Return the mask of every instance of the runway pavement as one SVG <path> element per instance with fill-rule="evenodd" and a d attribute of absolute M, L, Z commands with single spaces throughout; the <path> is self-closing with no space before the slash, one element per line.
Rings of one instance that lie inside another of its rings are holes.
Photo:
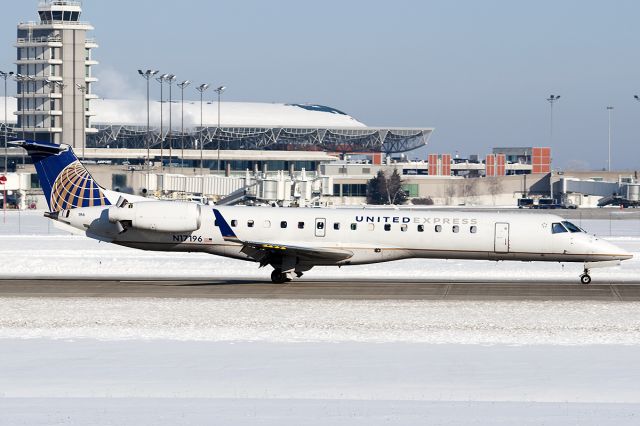
<path fill-rule="evenodd" d="M 13 279 L 0 281 L 0 297 L 149 297 L 172 298 L 252 298 L 275 299 L 363 299 L 374 300 L 394 299 L 417 300 L 551 300 L 640 301 L 640 285 L 598 283 L 587 285 L 561 283 L 517 282 L 449 282 L 370 280 L 366 281 L 314 280 L 303 279 L 284 284 L 276 284 L 252 280 L 168 280 L 162 281 L 122 280 Z"/>

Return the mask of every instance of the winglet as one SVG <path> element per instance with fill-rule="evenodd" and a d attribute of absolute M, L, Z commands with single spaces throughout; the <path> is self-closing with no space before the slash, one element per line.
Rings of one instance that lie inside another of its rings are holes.
<path fill-rule="evenodd" d="M 225 241 L 233 241 L 238 242 L 240 241 L 232 229 L 217 208 L 213 210 L 217 224 Z"/>

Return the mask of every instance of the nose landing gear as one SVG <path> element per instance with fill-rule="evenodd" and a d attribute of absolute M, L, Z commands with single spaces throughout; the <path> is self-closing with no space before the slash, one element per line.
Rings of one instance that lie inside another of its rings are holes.
<path fill-rule="evenodd" d="M 587 269 L 585 269 L 583 273 L 583 274 L 580 275 L 580 279 L 581 283 L 585 285 L 590 284 L 591 280 L 591 278 L 589 274 L 589 270 Z"/>

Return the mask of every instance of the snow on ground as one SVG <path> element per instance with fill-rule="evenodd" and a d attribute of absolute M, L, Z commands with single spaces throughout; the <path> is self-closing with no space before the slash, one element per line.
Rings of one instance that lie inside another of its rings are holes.
<path fill-rule="evenodd" d="M 561 302 L 361 300 L 153 299 L 30 298 L 0 298 L 0 424 L 147 425 L 205 424 L 264 425 L 386 425 L 390 424 L 503 425 L 636 425 L 640 415 L 640 303 L 567 301 Z M 38 213 L 28 213 L 0 222 L 0 276 L 68 276 L 97 277 L 109 274 L 125 277 L 267 278 L 269 272 L 252 264 L 207 255 L 141 252 L 64 234 L 49 225 Z M 311 278 L 395 278 L 511 281 L 532 279 L 575 283 L 581 266 L 540 263 L 421 260 L 404 261 L 350 268 L 319 268 L 306 275 Z M 637 282 L 640 275 L 640 221 L 584 221 L 582 226 L 635 253 L 636 257 L 617 268 L 593 270 L 594 282 Z"/>
<path fill-rule="evenodd" d="M 84 298 L 0 298 L 0 338 L 48 338 L 61 339 L 90 338 L 111 340 L 134 339 L 161 339 L 210 341 L 303 342 L 392 342 L 446 344 L 532 344 L 577 345 L 610 344 L 640 345 L 640 303 L 635 302 L 537 301 L 422 301 L 400 300 L 272 300 L 250 299 Z"/>

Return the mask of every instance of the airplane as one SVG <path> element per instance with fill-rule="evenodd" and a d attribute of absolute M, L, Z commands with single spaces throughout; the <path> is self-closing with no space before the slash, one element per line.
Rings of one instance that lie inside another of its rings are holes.
<path fill-rule="evenodd" d="M 206 205 L 193 202 L 155 200 L 105 189 L 98 184 L 78 159 L 69 145 L 38 141 L 23 140 L 11 143 L 25 149 L 33 160 L 49 209 L 45 216 L 90 238 L 136 249 L 183 252 L 201 252 L 259 263 L 260 267 L 269 265 L 273 268 L 271 279 L 273 283 L 285 283 L 319 265 L 343 266 L 367 264 L 413 258 L 457 259 L 564 262 L 583 262 L 585 268 L 579 279 L 584 284 L 591 283 L 590 268 L 618 264 L 634 255 L 589 233 L 557 215 L 519 212 L 509 212 L 424 209 L 406 210 L 383 208 L 286 208 Z"/>

